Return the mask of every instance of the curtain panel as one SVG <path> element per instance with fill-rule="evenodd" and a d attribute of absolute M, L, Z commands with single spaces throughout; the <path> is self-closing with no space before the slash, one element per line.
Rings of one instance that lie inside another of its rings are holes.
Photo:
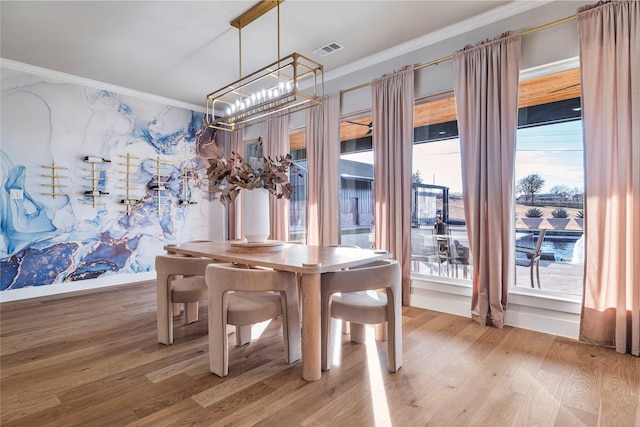
<path fill-rule="evenodd" d="M 242 220 L 242 190 L 233 203 L 228 203 L 228 236 L 229 240 L 243 239 Z M 245 157 L 244 134 L 243 128 L 232 132 L 221 132 L 226 135 L 228 135 L 225 142 L 226 151 L 224 156 L 229 159 L 232 153 L 238 153 Z"/>
<path fill-rule="evenodd" d="M 410 305 L 411 232 L 411 187 L 413 136 L 414 78 L 413 66 L 407 66 L 400 71 L 372 81 L 372 116 L 374 128 L 373 137 L 374 171 L 374 198 L 375 202 L 374 221 L 375 248 L 389 250 L 402 266 L 402 305 Z"/>
<path fill-rule="evenodd" d="M 619 352 L 640 356 L 640 99 L 640 4 L 636 1 L 601 2 L 580 8 L 577 15 L 580 47 L 583 129 L 585 160 L 585 283 L 580 331 L 580 339 L 591 344 L 613 347 Z"/>
<path fill-rule="evenodd" d="M 274 158 L 285 155 L 290 152 L 289 127 L 289 115 L 285 115 L 268 120 L 265 125 L 265 132 L 266 136 L 264 139 L 263 150 L 264 156 Z M 285 241 L 289 240 L 289 200 L 284 198 L 278 199 L 274 197 L 269 197 L 270 231 L 270 239 L 275 240 Z"/>
<path fill-rule="evenodd" d="M 325 97 L 322 105 L 315 106 L 307 110 L 306 132 L 307 138 L 308 179 L 307 244 L 311 245 L 328 246 L 338 244 L 339 228 L 339 166 L 340 144 L 339 116 L 340 112 L 340 94 L 333 94 Z"/>
<path fill-rule="evenodd" d="M 461 152 L 462 180 L 465 216 L 474 268 L 471 315 L 474 320 L 483 325 L 504 327 L 504 313 L 507 303 L 509 285 L 515 276 L 515 246 L 513 231 L 515 225 L 514 204 L 514 175 L 521 37 L 519 33 L 509 32 L 494 40 L 467 47 L 453 54 L 455 79 L 455 94 Z"/>

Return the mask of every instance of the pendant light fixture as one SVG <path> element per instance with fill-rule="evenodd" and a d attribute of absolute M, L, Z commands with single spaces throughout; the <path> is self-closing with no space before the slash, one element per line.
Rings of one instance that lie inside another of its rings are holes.
<path fill-rule="evenodd" d="M 208 127 L 227 131 L 231 131 L 264 121 L 274 116 L 282 116 L 320 104 L 324 95 L 324 78 L 322 65 L 295 52 L 280 59 L 280 5 L 284 0 L 263 0 L 231 22 L 232 26 L 239 30 L 239 80 L 227 85 L 220 89 L 207 95 L 205 122 Z M 242 76 L 242 44 L 241 29 L 275 7 L 277 8 L 278 20 L 278 60 L 246 76 Z"/>

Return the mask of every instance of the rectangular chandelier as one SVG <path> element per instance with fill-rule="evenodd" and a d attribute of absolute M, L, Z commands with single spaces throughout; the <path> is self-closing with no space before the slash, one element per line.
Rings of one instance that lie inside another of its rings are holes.
<path fill-rule="evenodd" d="M 235 82 L 207 95 L 206 100 L 206 125 L 216 129 L 231 131 L 266 120 L 272 116 L 285 115 L 321 104 L 324 93 L 324 82 L 323 67 L 324 66 L 295 52 L 249 75 L 242 77 Z"/>

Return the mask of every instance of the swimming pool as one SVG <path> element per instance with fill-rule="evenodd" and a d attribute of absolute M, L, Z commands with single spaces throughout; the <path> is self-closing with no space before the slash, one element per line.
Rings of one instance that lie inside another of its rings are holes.
<path fill-rule="evenodd" d="M 576 257 L 575 262 L 582 262 L 582 258 L 580 254 L 576 254 L 576 250 L 581 248 L 576 248 L 576 244 L 583 234 L 582 231 L 564 231 L 547 230 L 542 246 L 542 255 L 541 259 L 561 262 L 572 263 Z M 516 245 L 534 247 L 538 236 L 538 232 L 533 232 L 525 236 L 516 240 Z M 526 254 L 517 253 L 517 258 L 522 259 L 526 258 Z"/>

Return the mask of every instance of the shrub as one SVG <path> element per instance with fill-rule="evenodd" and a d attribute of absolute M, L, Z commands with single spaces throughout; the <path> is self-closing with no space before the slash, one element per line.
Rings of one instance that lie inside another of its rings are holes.
<path fill-rule="evenodd" d="M 525 216 L 528 218 L 541 218 L 543 214 L 541 210 L 537 208 L 531 208 L 526 211 Z"/>
<path fill-rule="evenodd" d="M 557 208 L 555 208 L 551 213 L 554 218 L 568 218 L 568 214 L 567 210 L 561 207 Z"/>
<path fill-rule="evenodd" d="M 576 218 L 584 218 L 584 212 L 583 210 L 579 210 L 576 215 Z"/>

